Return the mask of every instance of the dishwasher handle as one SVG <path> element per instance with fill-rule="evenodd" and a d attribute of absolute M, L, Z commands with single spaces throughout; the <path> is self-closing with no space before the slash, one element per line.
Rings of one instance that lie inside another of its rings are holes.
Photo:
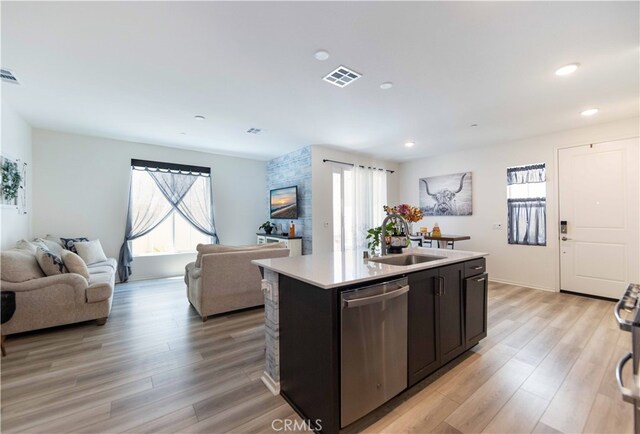
<path fill-rule="evenodd" d="M 345 308 L 350 308 L 363 306 L 381 302 L 389 300 L 395 298 L 408 292 L 410 288 L 409 285 L 404 285 L 393 291 L 372 296 L 353 299 L 343 301 L 344 305 L 342 306 Z"/>

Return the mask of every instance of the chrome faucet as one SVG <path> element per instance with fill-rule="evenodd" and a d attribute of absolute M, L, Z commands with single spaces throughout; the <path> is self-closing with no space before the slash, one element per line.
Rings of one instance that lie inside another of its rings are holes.
<path fill-rule="evenodd" d="M 398 214 L 390 214 L 382 221 L 381 238 L 381 244 L 382 250 L 381 255 L 387 255 L 386 231 L 386 225 L 388 221 L 392 218 L 400 219 L 404 227 L 404 230 L 407 237 L 409 236 L 409 229 L 408 224 L 402 216 Z"/>

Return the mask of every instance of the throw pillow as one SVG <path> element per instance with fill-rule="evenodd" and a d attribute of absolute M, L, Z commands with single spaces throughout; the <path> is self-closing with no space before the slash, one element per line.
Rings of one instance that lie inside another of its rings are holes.
<path fill-rule="evenodd" d="M 33 243 L 38 247 L 42 247 L 45 250 L 51 251 L 53 253 L 58 256 L 60 256 L 64 250 L 60 243 L 47 239 L 40 238 L 36 238 Z"/>
<path fill-rule="evenodd" d="M 101 245 L 100 240 L 94 240 L 90 241 L 85 241 L 75 242 L 74 245 L 78 255 L 82 258 L 87 265 L 90 265 L 107 260 L 106 256 Z"/>
<path fill-rule="evenodd" d="M 88 238 L 84 237 L 79 237 L 75 238 L 60 238 L 61 241 L 64 248 L 71 251 L 75 253 L 77 253 L 76 249 L 73 245 L 77 242 L 84 242 L 89 241 Z"/>
<path fill-rule="evenodd" d="M 51 276 L 60 274 L 67 273 L 67 270 L 61 258 L 53 253 L 40 247 L 36 251 L 36 259 L 42 270 L 47 276 Z"/>
<path fill-rule="evenodd" d="M 0 251 L 0 264 L 1 262 L 0 272 L 2 281 L 17 283 L 24 282 L 33 279 L 41 278 L 45 276 L 34 255 L 25 250 L 13 249 Z"/>
<path fill-rule="evenodd" d="M 89 271 L 86 264 L 80 256 L 70 251 L 64 251 L 62 254 L 62 260 L 69 273 L 74 273 L 79 274 L 88 280 L 90 277 Z"/>
<path fill-rule="evenodd" d="M 16 248 L 20 250 L 25 250 L 23 251 L 28 252 L 35 255 L 38 245 L 35 244 L 29 241 L 22 239 L 16 243 Z"/>

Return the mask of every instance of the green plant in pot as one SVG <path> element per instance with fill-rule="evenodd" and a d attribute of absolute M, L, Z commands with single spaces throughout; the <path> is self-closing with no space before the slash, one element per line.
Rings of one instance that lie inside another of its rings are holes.
<path fill-rule="evenodd" d="M 260 225 L 258 229 L 262 229 L 264 230 L 266 234 L 271 234 L 272 231 L 275 226 L 270 221 L 266 221 L 266 222 L 261 225 Z"/>
<path fill-rule="evenodd" d="M 367 231 L 367 235 L 366 239 L 368 240 L 368 247 L 373 257 L 377 252 L 380 246 L 382 229 L 382 226 L 377 226 L 379 227 L 372 228 Z M 386 226 L 386 232 L 391 235 L 395 230 L 394 224 L 390 221 Z"/>
<path fill-rule="evenodd" d="M 22 178 L 21 174 L 19 172 L 17 163 L 7 160 L 3 162 L 1 169 L 2 171 L 2 194 L 5 200 L 10 202 L 16 199 Z"/>

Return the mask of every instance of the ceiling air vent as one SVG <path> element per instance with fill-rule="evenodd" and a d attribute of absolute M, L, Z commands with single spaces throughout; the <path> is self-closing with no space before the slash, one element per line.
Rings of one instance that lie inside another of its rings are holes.
<path fill-rule="evenodd" d="M 259 134 L 262 130 L 259 128 L 255 128 L 251 127 L 253 128 L 249 128 L 246 132 L 250 134 Z"/>
<path fill-rule="evenodd" d="M 2 81 L 15 84 L 20 84 L 18 80 L 14 74 L 9 70 L 5 69 L 0 69 L 0 75 L 2 79 Z"/>
<path fill-rule="evenodd" d="M 362 74 L 356 72 L 346 67 L 341 65 L 333 71 L 324 77 L 323 76 L 323 80 L 328 82 L 341 88 L 345 87 L 362 76 Z"/>

